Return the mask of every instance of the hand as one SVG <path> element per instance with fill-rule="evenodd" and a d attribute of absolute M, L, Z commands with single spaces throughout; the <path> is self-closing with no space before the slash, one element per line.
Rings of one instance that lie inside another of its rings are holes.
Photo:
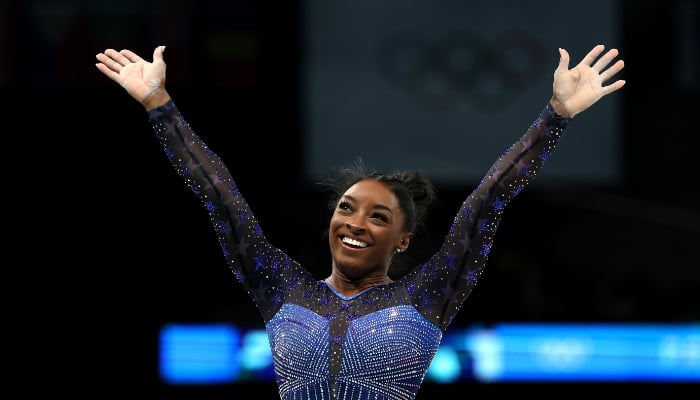
<path fill-rule="evenodd" d="M 96 66 L 101 72 L 124 88 L 132 97 L 138 101 L 148 110 L 152 109 L 166 103 L 171 99 L 164 87 L 166 78 L 166 65 L 163 58 L 164 46 L 158 46 L 153 53 L 153 62 L 148 62 L 128 49 L 117 51 L 113 49 L 108 49 L 96 55 L 97 61 Z"/>
<path fill-rule="evenodd" d="M 550 103 L 558 115 L 572 117 L 588 108 L 603 97 L 625 86 L 626 80 L 617 80 L 607 85 L 603 85 L 624 68 L 624 60 L 617 60 L 614 64 L 609 65 L 619 54 L 618 50 L 613 48 L 598 58 L 605 48 L 604 45 L 596 45 L 573 69 L 569 69 L 570 56 L 565 49 L 559 49 L 560 55 L 559 64 L 554 73 L 553 94 Z"/>

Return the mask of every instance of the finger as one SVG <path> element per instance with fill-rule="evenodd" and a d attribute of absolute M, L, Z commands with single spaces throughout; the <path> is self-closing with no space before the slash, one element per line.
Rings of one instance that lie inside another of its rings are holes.
<path fill-rule="evenodd" d="M 607 95 L 618 90 L 623 87 L 626 83 L 626 81 L 624 80 L 618 80 L 604 87 L 603 88 L 603 95 Z"/>
<path fill-rule="evenodd" d="M 612 49 L 607 52 L 601 57 L 593 64 L 592 68 L 598 72 L 600 72 L 614 59 L 618 56 L 619 52 L 617 49 Z"/>
<path fill-rule="evenodd" d="M 99 53 L 96 55 L 96 59 L 106 68 L 110 69 L 111 71 L 118 72 L 121 70 L 122 66 L 121 64 L 115 61 L 105 53 Z"/>
<path fill-rule="evenodd" d="M 97 60 L 104 63 L 105 61 L 110 60 L 109 56 L 106 54 L 107 50 L 106 50 L 103 52 L 97 53 L 95 56 Z"/>
<path fill-rule="evenodd" d="M 581 61 L 578 65 L 582 65 L 591 66 L 599 55 L 600 55 L 605 48 L 604 45 L 600 44 L 601 45 L 596 45 Z"/>
<path fill-rule="evenodd" d="M 103 53 L 109 60 L 109 62 L 104 63 L 114 70 L 118 71 L 121 67 L 131 63 L 131 61 L 119 52 L 113 49 L 106 49 Z M 118 64 L 119 69 L 117 69 L 115 63 Z"/>
<path fill-rule="evenodd" d="M 103 63 L 110 59 L 103 53 L 99 53 L 95 56 L 97 60 Z"/>
<path fill-rule="evenodd" d="M 119 52 L 120 56 L 121 55 L 127 60 L 133 63 L 146 61 L 144 59 L 139 56 L 135 53 L 127 49 L 124 49 Z"/>
<path fill-rule="evenodd" d="M 95 64 L 97 68 L 97 69 L 109 78 L 115 81 L 118 81 L 119 75 L 119 74 L 111 69 L 106 65 L 103 63 L 97 63 Z"/>
<path fill-rule="evenodd" d="M 619 60 L 616 62 L 610 67 L 604 70 L 600 75 L 601 80 L 604 82 L 610 79 L 618 73 L 624 68 L 624 62 L 623 60 Z"/>

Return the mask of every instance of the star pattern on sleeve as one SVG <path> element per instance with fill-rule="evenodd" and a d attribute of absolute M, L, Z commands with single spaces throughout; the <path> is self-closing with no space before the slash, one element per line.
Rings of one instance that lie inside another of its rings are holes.
<path fill-rule="evenodd" d="M 486 258 L 490 252 L 492 246 L 492 242 L 488 242 L 483 245 L 482 248 L 479 253 L 481 255 L 485 257 L 483 258 Z"/>
<path fill-rule="evenodd" d="M 504 209 L 508 202 L 506 199 L 503 199 L 499 197 L 498 197 L 494 200 L 493 207 L 495 211 L 500 211 Z"/>

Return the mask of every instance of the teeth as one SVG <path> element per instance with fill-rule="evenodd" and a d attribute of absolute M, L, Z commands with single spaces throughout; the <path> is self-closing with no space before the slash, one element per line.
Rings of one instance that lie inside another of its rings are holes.
<path fill-rule="evenodd" d="M 360 247 L 364 248 L 368 246 L 368 244 L 351 238 L 345 237 L 341 239 L 343 243 L 349 244 L 353 246 Z"/>

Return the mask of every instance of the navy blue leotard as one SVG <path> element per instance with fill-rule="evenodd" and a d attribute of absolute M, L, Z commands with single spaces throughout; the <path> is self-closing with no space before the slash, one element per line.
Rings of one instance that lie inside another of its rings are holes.
<path fill-rule="evenodd" d="M 306 269 L 268 241 L 226 166 L 190 127 L 171 100 L 165 105 L 149 111 L 149 119 L 169 161 L 207 209 L 224 255 L 233 274 L 251 296 L 262 316 L 269 338 L 280 397 L 285 400 L 375 399 L 398 400 L 414 399 L 441 341 L 444 332 L 477 282 L 483 270 L 505 207 L 535 176 L 556 146 L 570 118 L 557 116 L 549 103 L 521 137 L 498 158 L 475 189 L 462 204 L 437 252 L 406 275 L 388 284 L 373 287 L 351 297 L 344 297 L 320 280 L 314 278 Z"/>

